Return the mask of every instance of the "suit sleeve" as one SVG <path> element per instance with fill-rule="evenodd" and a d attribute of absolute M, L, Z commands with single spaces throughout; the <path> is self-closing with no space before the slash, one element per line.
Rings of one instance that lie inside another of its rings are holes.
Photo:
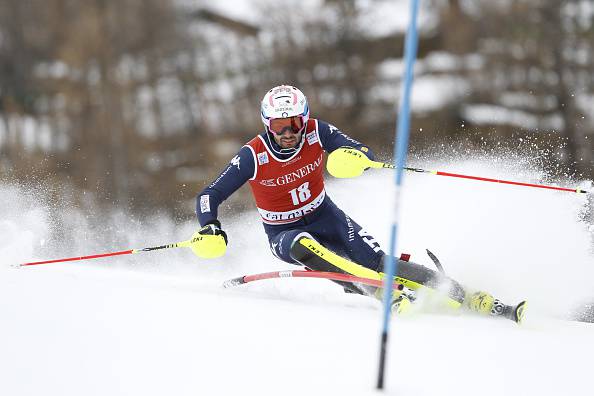
<path fill-rule="evenodd" d="M 318 132 L 323 149 L 329 153 L 341 147 L 350 147 L 358 149 L 365 153 L 368 158 L 375 161 L 375 156 L 372 150 L 366 145 L 350 137 L 334 126 L 321 120 L 318 120 Z"/>
<path fill-rule="evenodd" d="M 196 214 L 201 225 L 217 220 L 219 205 L 243 185 L 247 181 L 254 176 L 255 168 L 255 164 L 252 152 L 248 146 L 244 146 L 230 162 L 223 172 L 207 187 L 198 194 L 196 205 Z"/>

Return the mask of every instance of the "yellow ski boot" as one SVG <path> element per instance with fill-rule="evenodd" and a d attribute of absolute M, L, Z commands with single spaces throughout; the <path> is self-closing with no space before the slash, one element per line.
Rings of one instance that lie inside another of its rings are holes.
<path fill-rule="evenodd" d="M 392 301 L 391 307 L 392 313 L 400 316 L 401 315 L 405 315 L 410 312 L 411 306 L 411 301 L 406 295 L 402 294 L 399 295 L 399 296 Z"/>
<path fill-rule="evenodd" d="M 484 315 L 501 316 L 514 321 L 519 324 L 523 321 L 526 307 L 526 301 L 521 302 L 515 306 L 506 305 L 499 300 L 494 298 L 490 293 L 479 291 L 467 296 L 467 305 L 470 310 Z"/>
<path fill-rule="evenodd" d="M 416 299 L 416 294 L 414 291 L 407 288 L 403 286 L 403 290 L 393 291 L 393 298 L 391 306 L 392 313 L 398 315 L 405 315 L 411 313 L 412 304 Z"/>

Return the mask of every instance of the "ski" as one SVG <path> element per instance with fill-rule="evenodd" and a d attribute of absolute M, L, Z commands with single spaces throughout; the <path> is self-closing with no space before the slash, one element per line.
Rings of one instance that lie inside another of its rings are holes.
<path fill-rule="evenodd" d="M 427 254 L 431 259 L 436 267 L 439 271 L 440 272 L 445 275 L 445 271 L 440 261 L 436 256 L 436 255 L 432 253 L 429 249 L 425 249 Z"/>

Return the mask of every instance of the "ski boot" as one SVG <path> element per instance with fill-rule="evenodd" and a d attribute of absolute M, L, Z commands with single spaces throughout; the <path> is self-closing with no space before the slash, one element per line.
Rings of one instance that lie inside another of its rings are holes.
<path fill-rule="evenodd" d="M 521 302 L 515 306 L 506 305 L 488 293 L 479 291 L 467 296 L 468 306 L 469 309 L 484 315 L 501 316 L 514 321 L 520 325 L 522 321 L 525 313 L 526 301 Z"/>
<path fill-rule="evenodd" d="M 402 290 L 394 293 L 393 296 L 394 296 L 391 304 L 391 310 L 393 314 L 400 315 L 404 315 L 410 313 L 411 305 L 416 299 L 416 294 L 411 290 L 405 287 Z"/>

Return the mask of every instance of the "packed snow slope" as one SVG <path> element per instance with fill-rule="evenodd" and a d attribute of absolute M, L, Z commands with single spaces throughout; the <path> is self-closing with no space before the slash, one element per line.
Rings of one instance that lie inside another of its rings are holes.
<path fill-rule="evenodd" d="M 188 239 L 196 224 L 174 225 L 164 218 L 109 226 L 101 233 L 87 229 L 85 213 L 70 213 L 71 222 L 58 225 L 41 198 L 45 192 L 0 185 L 0 258 L 0 394 L 5 395 L 252 395 L 374 395 L 382 314 L 379 303 L 365 297 L 348 295 L 331 282 L 313 279 L 283 279 L 262 281 L 229 290 L 220 288 L 222 280 L 245 274 L 290 268 L 271 256 L 256 212 L 222 215 L 230 240 L 227 256 L 210 262 L 198 259 L 186 248 L 84 262 L 15 268 L 11 264 L 27 261 L 145 247 Z M 488 290 L 509 304 L 528 298 L 529 310 L 525 325 L 518 326 L 510 321 L 466 315 L 423 313 L 392 319 L 386 382 L 388 395 L 547 395 L 591 393 L 591 358 L 594 354 L 594 325 L 564 319 L 575 307 L 593 298 L 594 266 L 588 225 L 578 220 L 586 201 L 584 196 L 409 173 L 405 180 L 398 251 L 412 253 L 412 260 L 432 266 L 423 249 L 429 248 L 438 255 L 450 276 L 467 285 Z M 392 174 L 387 171 L 369 171 L 360 179 L 329 182 L 328 191 L 333 200 L 385 246 L 390 223 Z M 538 183 L 542 175 L 511 160 L 498 163 L 490 160 L 440 164 L 442 170 Z M 70 230 L 60 242 L 47 242 L 59 225 Z M 121 237 L 121 243 L 100 244 L 106 233 Z"/>

